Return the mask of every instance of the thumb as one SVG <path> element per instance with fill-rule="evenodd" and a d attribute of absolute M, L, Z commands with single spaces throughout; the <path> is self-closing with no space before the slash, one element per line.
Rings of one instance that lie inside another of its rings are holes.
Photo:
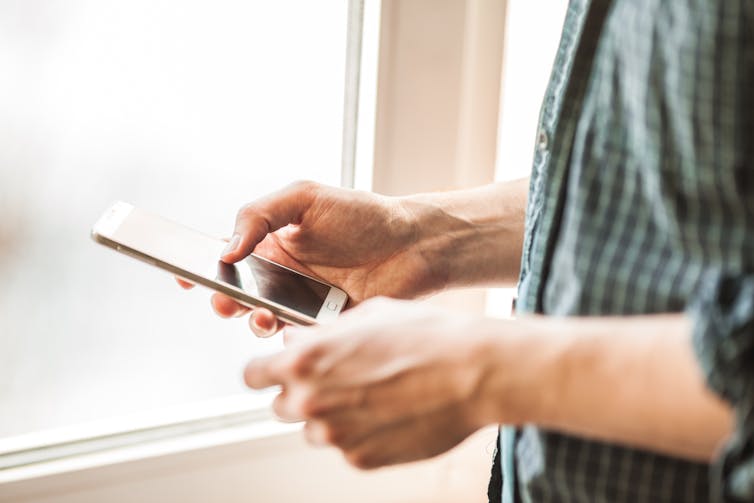
<path fill-rule="evenodd" d="M 283 189 L 257 200 L 242 207 L 237 214 L 233 236 L 223 252 L 221 259 L 225 262 L 231 264 L 239 261 L 251 254 L 256 246 L 260 242 L 269 234 L 289 224 L 300 224 L 303 215 L 313 202 L 320 185 L 313 182 L 296 182 Z"/>

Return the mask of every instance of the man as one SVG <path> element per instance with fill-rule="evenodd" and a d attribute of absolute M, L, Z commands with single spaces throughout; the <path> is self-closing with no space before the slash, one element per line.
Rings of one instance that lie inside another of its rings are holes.
<path fill-rule="evenodd" d="M 285 329 L 288 347 L 283 353 L 250 362 L 244 377 L 251 388 L 283 385 L 273 407 L 281 419 L 306 421 L 305 434 L 312 443 L 336 445 L 355 466 L 371 468 L 425 458 L 444 452 L 484 425 L 505 424 L 490 489 L 490 501 L 754 501 L 754 168 L 751 164 L 754 135 L 754 2 L 747 0 L 661 1 L 653 0 L 572 0 L 543 108 L 531 179 L 464 191 L 393 198 L 300 182 L 241 209 L 224 260 L 236 263 L 253 250 L 345 289 L 356 305 L 332 325 Z M 369 298 L 413 299 L 452 287 L 513 283 L 518 278 L 518 320 L 501 321 L 442 311 L 405 301 Z M 270 312 L 258 310 L 249 318 L 254 332 L 265 337 L 279 328 Z M 212 305 L 223 316 L 243 315 L 245 309 L 217 294 Z"/>

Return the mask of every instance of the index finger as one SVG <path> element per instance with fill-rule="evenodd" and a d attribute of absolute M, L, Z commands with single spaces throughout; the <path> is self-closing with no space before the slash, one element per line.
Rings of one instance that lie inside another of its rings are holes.
<path fill-rule="evenodd" d="M 291 378 L 287 369 L 290 367 L 291 355 L 287 350 L 271 356 L 253 359 L 249 362 L 244 371 L 244 380 L 247 386 L 253 389 L 262 389 L 277 385 L 282 385 Z"/>
<path fill-rule="evenodd" d="M 296 224 L 300 222 L 302 215 L 310 205 L 318 185 L 312 182 L 296 182 L 281 190 L 260 199 L 241 208 L 237 214 L 234 233 L 228 246 L 223 252 L 221 259 L 227 263 L 236 263 L 251 254 L 256 246 L 269 234 L 289 224 Z"/>

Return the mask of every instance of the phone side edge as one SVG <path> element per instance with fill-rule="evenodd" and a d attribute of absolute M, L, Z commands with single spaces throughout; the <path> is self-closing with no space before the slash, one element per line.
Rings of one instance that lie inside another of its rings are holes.
<path fill-rule="evenodd" d="M 132 204 L 121 201 L 117 201 L 105 210 L 93 226 L 90 232 L 91 239 L 97 243 L 152 266 L 168 272 L 185 280 L 224 294 L 232 298 L 241 304 L 252 309 L 259 307 L 267 308 L 274 313 L 277 317 L 285 322 L 305 326 L 312 325 L 318 323 L 316 319 L 289 309 L 283 306 L 250 295 L 219 282 L 198 275 L 151 256 L 114 239 L 114 234 L 135 208 Z M 286 267 L 270 261 L 279 267 Z M 293 271 L 298 274 L 304 275 L 297 271 Z"/>
<path fill-rule="evenodd" d="M 236 290 L 219 282 L 214 281 L 150 256 L 144 253 L 117 242 L 104 235 L 93 231 L 91 236 L 95 242 L 112 249 L 122 254 L 172 274 L 189 282 L 203 286 L 211 290 L 225 294 L 241 304 L 252 309 L 262 307 L 270 310 L 279 318 L 285 322 L 303 326 L 315 325 L 317 321 L 306 316 L 288 310 L 283 306 L 278 306 Z"/>

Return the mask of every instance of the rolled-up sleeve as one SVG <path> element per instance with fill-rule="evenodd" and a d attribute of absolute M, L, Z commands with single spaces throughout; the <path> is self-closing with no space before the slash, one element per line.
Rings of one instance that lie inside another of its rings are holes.
<path fill-rule="evenodd" d="M 712 501 L 731 502 L 754 501 L 754 275 L 731 275 L 718 272 L 707 275 L 696 299 L 690 306 L 690 313 L 694 320 L 693 344 L 710 387 L 734 407 L 736 416 L 736 430 L 718 459 L 712 465 Z"/>

